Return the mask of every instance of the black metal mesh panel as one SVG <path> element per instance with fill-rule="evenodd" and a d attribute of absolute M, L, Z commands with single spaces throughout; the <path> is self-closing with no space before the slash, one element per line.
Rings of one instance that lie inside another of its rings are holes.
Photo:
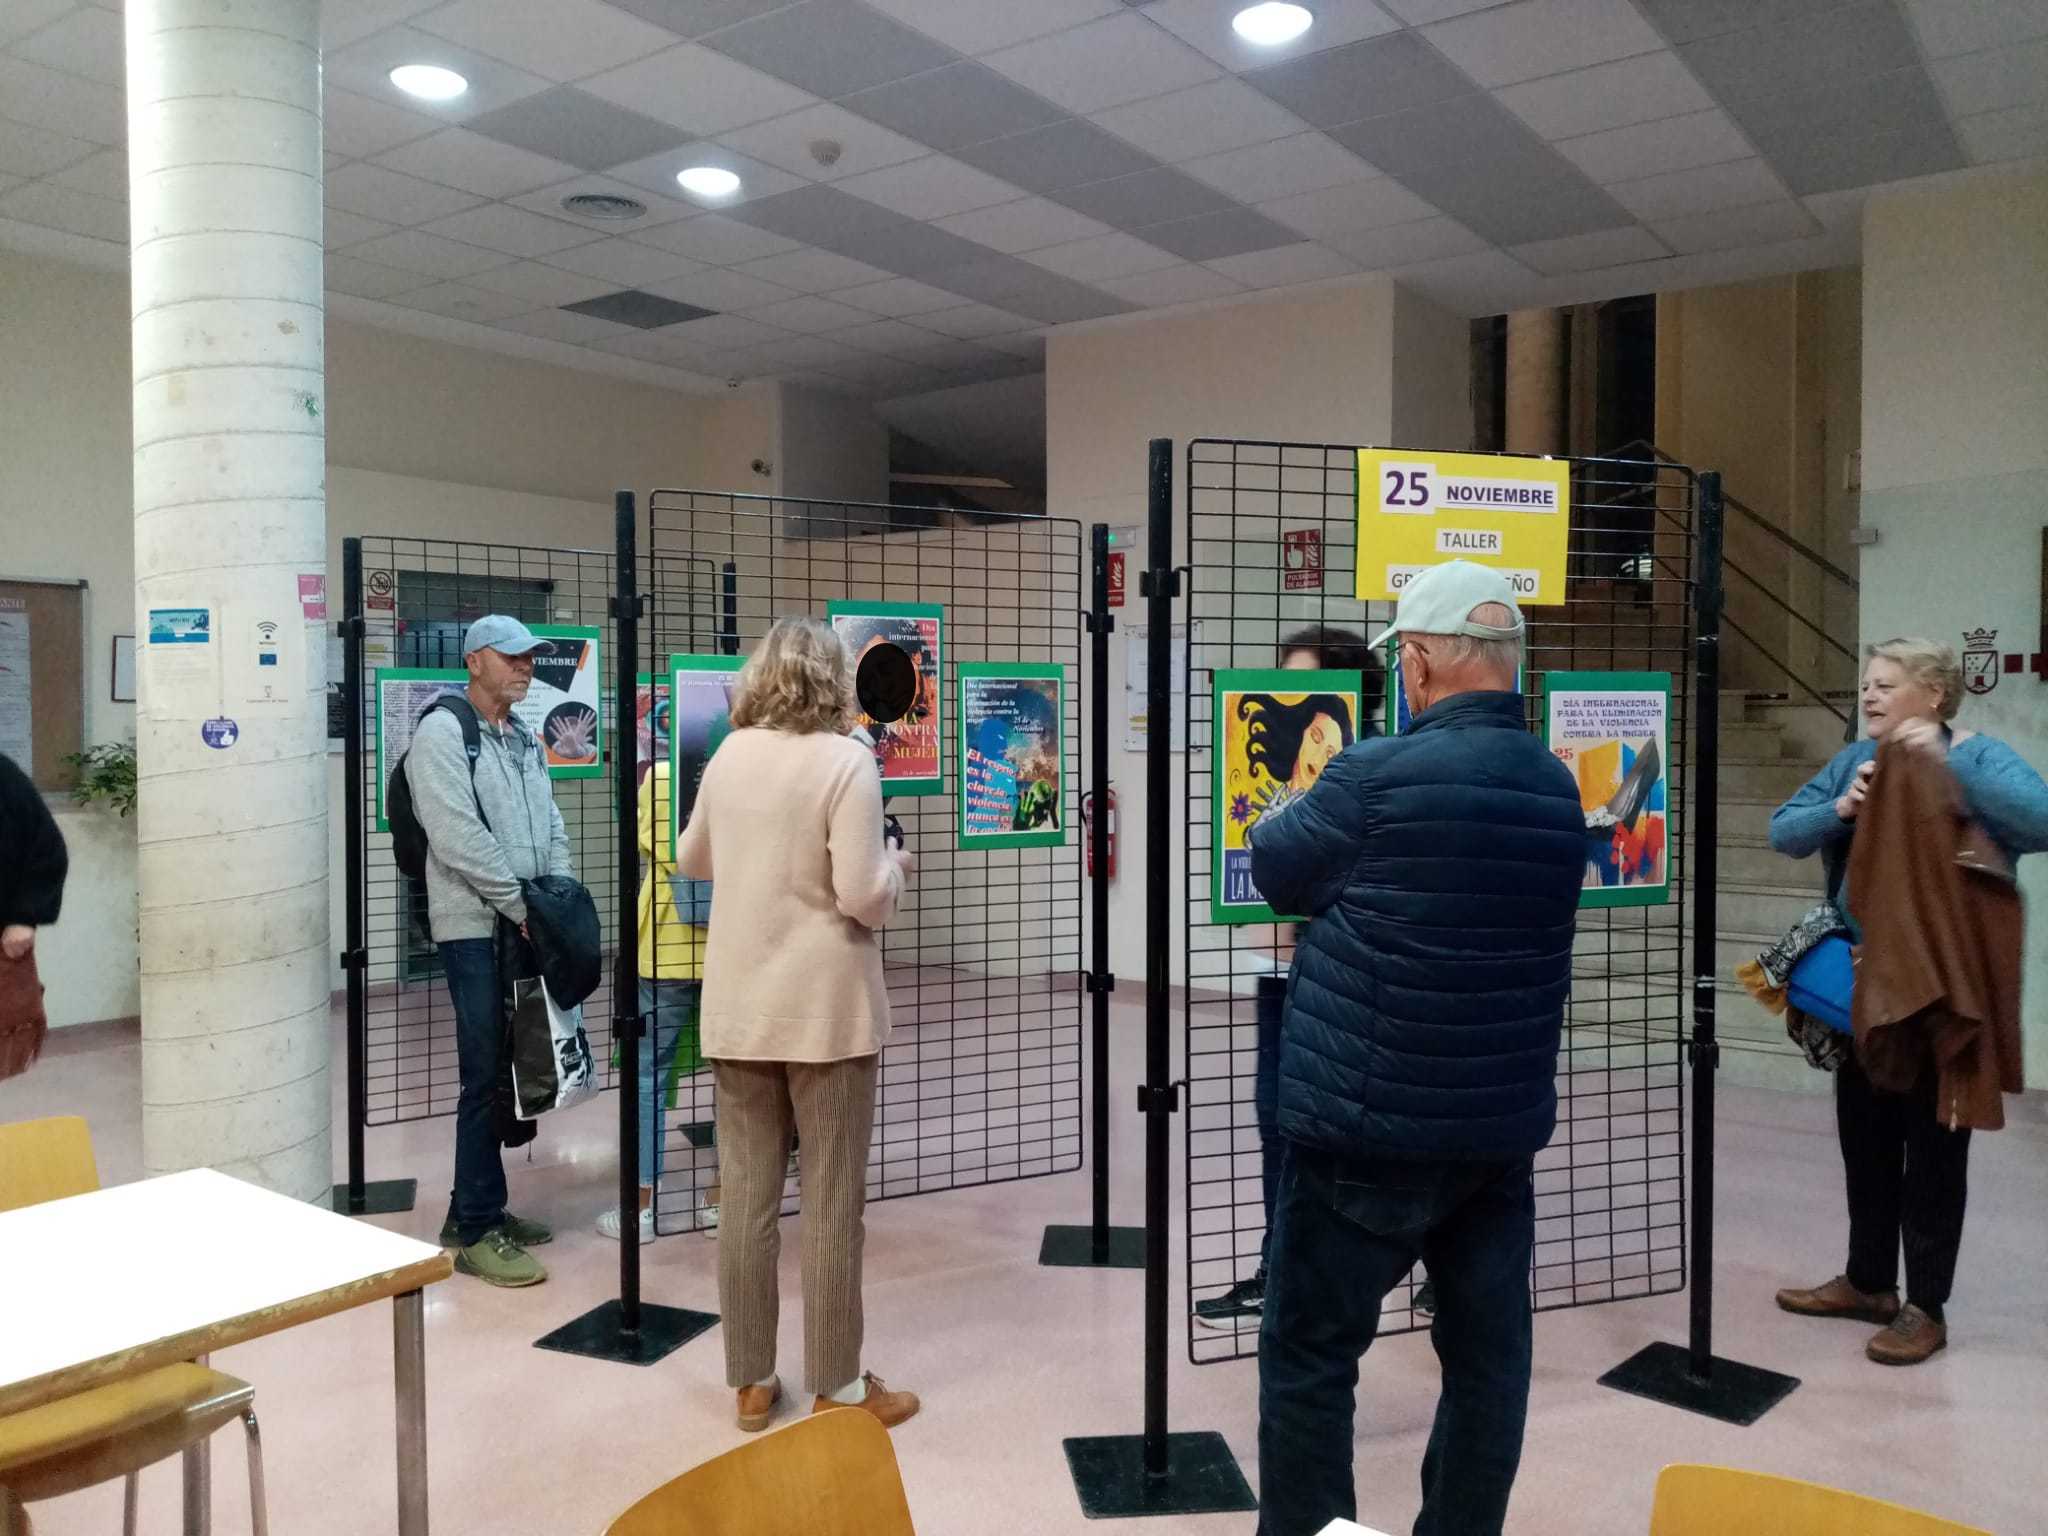
<path fill-rule="evenodd" d="M 1537 730 L 1546 671 L 1666 671 L 1672 674 L 1669 801 L 1670 905 L 1581 911 L 1560 1062 L 1558 1131 L 1536 1163 L 1537 1233 L 1530 1285 L 1538 1310 L 1677 1291 L 1685 1286 L 1683 1036 L 1690 1010 L 1686 948 L 1688 799 L 1694 659 L 1694 475 L 1682 466 L 1574 460 L 1569 603 L 1529 609 L 1528 712 Z M 1376 633 L 1392 606 L 1352 599 L 1357 526 L 1356 446 L 1207 441 L 1189 444 L 1187 468 L 1190 639 L 1185 861 L 1188 1113 L 1186 1131 L 1190 1358 L 1202 1364 L 1256 1354 L 1256 1316 L 1213 1328 L 1196 1323 L 1193 1306 L 1255 1273 L 1265 1228 L 1254 1092 L 1258 979 L 1283 969 L 1272 953 L 1283 932 L 1272 925 L 1226 926 L 1211 921 L 1213 675 L 1218 669 L 1277 667 L 1282 638 L 1312 624 Z M 1381 1331 L 1401 1333 L 1427 1324 L 1412 1306 L 1420 1272 L 1388 1297 Z M 1321 538 L 1323 581 L 1311 587 L 1283 535 L 1312 529 Z"/>
<path fill-rule="evenodd" d="M 945 612 L 940 745 L 944 794 L 887 800 L 919 862 L 911 887 L 881 943 L 894 1029 L 881 1061 L 868 1198 L 881 1199 L 1070 1171 L 1080 1165 L 1082 1000 L 1081 661 L 1083 547 L 1078 523 L 1033 517 L 943 522 L 931 510 L 660 489 L 649 496 L 649 588 L 641 654 L 648 669 L 664 676 L 672 653 L 748 652 L 778 617 L 825 614 L 839 600 L 941 604 Z M 1063 673 L 1062 823 L 1068 834 L 1064 847 L 995 851 L 958 848 L 958 666 L 981 661 L 1053 662 Z M 655 1094 L 662 1125 L 656 1223 L 660 1232 L 710 1228 L 717 1183 L 714 1076 L 707 1065 Z M 719 617 L 707 627 L 673 581 L 692 559 L 718 571 Z M 800 1148 L 785 1193 L 785 1214 L 800 1205 Z"/>
<path fill-rule="evenodd" d="M 394 863 L 389 834 L 378 831 L 378 675 L 393 669 L 463 669 L 463 632 L 485 613 L 508 613 L 528 623 L 596 627 L 600 632 L 604 762 L 610 765 L 616 705 L 610 697 L 611 598 L 615 589 L 616 553 L 370 536 L 361 539 L 364 585 L 363 634 L 346 642 L 364 649 L 363 757 L 345 770 L 362 776 L 364 808 L 362 827 L 366 922 L 366 1124 L 379 1125 L 454 1113 L 460 1088 L 454 1017 L 428 927 L 425 886 L 407 881 Z M 617 833 L 609 768 L 601 777 L 554 780 L 554 797 L 568 830 L 574 872 L 596 899 L 608 956 L 616 939 Z M 584 1023 L 601 1068 L 612 1054 L 610 964 L 598 989 L 583 1005 Z"/>

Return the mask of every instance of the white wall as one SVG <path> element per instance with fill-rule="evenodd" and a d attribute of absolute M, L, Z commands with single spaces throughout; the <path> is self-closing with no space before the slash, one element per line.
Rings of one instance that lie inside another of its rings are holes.
<path fill-rule="evenodd" d="M 889 452 L 887 427 L 863 403 L 813 389 L 782 386 L 780 443 L 774 467 L 781 496 L 885 503 L 889 498 Z"/>
<path fill-rule="evenodd" d="M 612 490 L 661 486 L 758 487 L 748 461 L 779 452 L 780 401 L 772 388 L 701 397 L 334 322 L 328 329 L 330 611 L 339 613 L 341 536 L 377 532 L 494 541 L 610 546 Z M 107 667 L 113 635 L 134 632 L 128 289 L 124 277 L 0 252 L 0 574 L 88 580 L 88 741 L 131 737 L 134 707 L 109 702 Z M 130 823 L 56 804 L 74 857 L 63 919 L 41 939 L 52 1023 L 68 1024 L 136 1014 L 134 837 Z M 338 757 L 330 777 L 338 806 Z M 333 948 L 342 944 L 337 905 Z"/>
<path fill-rule="evenodd" d="M 1173 438 L 1177 561 L 1188 559 L 1187 454 L 1189 441 L 1201 437 L 1340 445 L 1396 443 L 1454 449 L 1470 446 L 1469 339 L 1466 324 L 1384 278 L 1288 296 L 1275 296 L 1184 314 L 1056 332 L 1049 338 L 1047 384 L 1047 507 L 1051 516 L 1122 525 L 1144 524 L 1148 439 Z M 1341 475 L 1291 471 L 1277 492 L 1287 520 L 1320 523 L 1326 544 L 1327 592 L 1276 600 L 1269 516 L 1234 554 L 1243 565 L 1265 567 L 1246 579 L 1247 595 L 1196 592 L 1176 616 L 1232 613 L 1242 654 L 1204 653 L 1197 665 L 1273 665 L 1271 640 L 1308 617 L 1362 623 L 1368 610 L 1345 597 L 1353 520 Z M 1124 690 L 1129 626 L 1145 622 L 1136 576 L 1146 554 L 1142 538 L 1130 547 L 1129 598 L 1111 647 L 1111 772 L 1119 798 L 1120 874 L 1112 890 L 1112 966 L 1121 977 L 1144 973 L 1145 758 L 1124 750 Z M 1182 977 L 1185 811 L 1179 786 L 1185 759 L 1176 756 L 1172 829 L 1175 901 L 1173 975 Z M 1209 490 L 1195 496 L 1208 580 L 1214 581 L 1229 522 L 1228 497 Z"/>
<path fill-rule="evenodd" d="M 2048 525 L 2048 205 L 2048 172 L 1979 177 L 1873 197 L 1864 222 L 1864 525 L 1879 530 L 1881 542 L 1864 550 L 1861 631 L 1866 642 L 1902 633 L 1924 635 L 1959 647 L 1966 630 L 1995 628 L 2001 650 L 2034 654 L 2043 644 L 2044 525 Z M 1991 694 L 1967 701 L 1959 723 L 2002 737 L 2039 770 L 2048 771 L 2048 684 L 2026 673 L 2002 677 Z M 2039 854 L 2022 862 L 2022 883 L 2030 898 L 2025 1014 L 2029 1081 L 2038 1088 L 2048 1078 L 2048 858 Z"/>

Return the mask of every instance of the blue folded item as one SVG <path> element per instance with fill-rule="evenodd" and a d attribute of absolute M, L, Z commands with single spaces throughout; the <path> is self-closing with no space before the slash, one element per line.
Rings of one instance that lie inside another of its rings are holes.
<path fill-rule="evenodd" d="M 1786 981 L 1787 1005 L 1841 1033 L 1853 1033 L 1851 1006 L 1854 977 L 1853 947 L 1846 936 L 1836 934 L 1820 941 L 1799 958 Z"/>

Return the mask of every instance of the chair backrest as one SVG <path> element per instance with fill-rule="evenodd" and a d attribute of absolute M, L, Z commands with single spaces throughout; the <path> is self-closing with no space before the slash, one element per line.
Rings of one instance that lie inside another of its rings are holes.
<path fill-rule="evenodd" d="M 1744 1536 L 1988 1536 L 1992 1533 L 1872 1498 L 1785 1477 L 1702 1464 L 1667 1466 L 1658 1478 L 1650 1536 L 1725 1536 L 1738 1531 Z"/>
<path fill-rule="evenodd" d="M 55 1117 L 0 1125 L 0 1212 L 94 1191 L 99 1182 L 88 1126 L 82 1117 Z"/>
<path fill-rule="evenodd" d="M 915 1536 L 889 1434 L 869 1412 L 846 1408 L 807 1417 L 691 1469 L 641 1499 L 611 1524 L 605 1536 Z"/>

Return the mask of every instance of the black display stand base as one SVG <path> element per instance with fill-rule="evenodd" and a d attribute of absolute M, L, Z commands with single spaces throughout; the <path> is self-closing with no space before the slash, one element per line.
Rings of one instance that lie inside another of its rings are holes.
<path fill-rule="evenodd" d="M 537 1340 L 534 1347 L 614 1362 L 645 1366 L 654 1364 L 718 1323 L 718 1314 L 643 1303 L 640 1309 L 640 1328 L 629 1334 L 621 1328 L 622 1307 L 615 1298 Z"/>
<path fill-rule="evenodd" d="M 351 1204 L 349 1184 L 338 1184 L 333 1187 L 331 1209 L 340 1214 L 352 1216 L 396 1214 L 412 1211 L 415 1206 L 417 1181 L 412 1179 L 366 1181 L 363 1187 L 364 1198 L 360 1205 Z"/>
<path fill-rule="evenodd" d="M 1688 1349 L 1668 1342 L 1648 1346 L 1599 1378 L 1600 1385 L 1743 1427 L 1755 1423 L 1801 1384 L 1798 1378 L 1717 1357 L 1711 1358 L 1711 1375 L 1694 1375 Z"/>
<path fill-rule="evenodd" d="M 1151 1476 L 1145 1468 L 1143 1435 L 1068 1438 L 1063 1444 L 1085 1518 L 1100 1519 L 1254 1511 L 1259 1505 L 1220 1432 L 1185 1432 L 1167 1435 L 1167 1466 L 1164 1476 Z"/>
<path fill-rule="evenodd" d="M 1103 1257 L 1096 1257 L 1095 1230 L 1091 1225 L 1048 1225 L 1044 1231 L 1038 1262 L 1042 1267 L 1100 1267 L 1120 1269 L 1144 1269 L 1146 1229 L 1139 1227 L 1113 1227 L 1106 1229 L 1107 1242 Z"/>

